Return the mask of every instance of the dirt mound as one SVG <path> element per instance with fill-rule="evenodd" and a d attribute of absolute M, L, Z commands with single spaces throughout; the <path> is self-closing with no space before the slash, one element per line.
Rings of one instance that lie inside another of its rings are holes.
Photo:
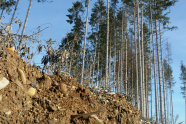
<path fill-rule="evenodd" d="M 93 93 L 88 89 L 79 84 L 73 77 L 62 76 L 58 76 L 54 75 L 50 76 L 40 71 L 36 67 L 28 65 L 24 60 L 20 58 L 15 51 L 7 50 L 0 53 L 0 83 L 5 83 L 2 81 L 6 80 L 10 82 L 8 85 L 0 90 L 0 123 L 6 124 L 7 123 L 17 123 L 21 124 L 23 123 L 56 124 L 97 124 L 138 124 L 140 119 L 140 111 L 138 110 L 126 100 L 124 96 L 117 94 L 110 94 L 105 92 Z"/>

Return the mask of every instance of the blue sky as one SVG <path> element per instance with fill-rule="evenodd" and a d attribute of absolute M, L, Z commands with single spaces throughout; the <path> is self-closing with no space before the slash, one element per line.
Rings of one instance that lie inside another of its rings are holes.
<path fill-rule="evenodd" d="M 181 81 L 179 80 L 180 70 L 180 61 L 183 60 L 183 62 L 186 66 L 186 56 L 185 58 L 186 52 L 186 17 L 184 13 L 185 11 L 186 13 L 186 0 L 179 0 L 179 1 L 175 6 L 171 7 L 171 13 L 169 14 L 171 23 L 170 25 L 179 27 L 178 28 L 178 29 L 174 31 L 169 31 L 164 33 L 163 38 L 163 39 L 167 39 L 171 44 L 172 48 L 172 57 L 173 61 L 171 65 L 173 69 L 173 75 L 175 79 L 176 83 L 176 84 L 173 89 L 174 89 L 173 99 L 174 109 L 174 113 L 175 117 L 178 113 L 179 117 L 179 118 L 177 122 L 180 122 L 185 121 L 185 105 L 184 101 L 183 96 L 180 92 Z M 71 28 L 71 26 L 66 22 L 67 18 L 66 16 L 68 13 L 68 8 L 72 7 L 72 2 L 74 2 L 77 0 L 54 0 L 54 2 L 50 3 L 38 3 L 34 0 L 31 7 L 30 14 L 28 19 L 27 26 L 25 30 L 25 34 L 31 34 L 31 30 L 32 31 L 36 28 L 42 25 L 42 28 L 49 26 L 49 28 L 42 32 L 40 38 L 40 40 L 47 40 L 51 38 L 57 41 L 61 40 L 61 38 L 65 36 L 67 32 L 69 32 Z M 21 0 L 18 6 L 17 17 L 17 18 L 22 20 L 23 21 L 24 21 L 29 3 L 29 1 L 27 0 Z M 7 21 L 10 21 L 10 16 L 5 16 L 5 18 L 1 21 L 7 23 Z M 17 31 L 18 25 L 13 24 L 13 32 Z M 36 60 L 39 64 L 41 62 L 40 61 L 37 56 Z M 95 0 L 91 1 L 90 0 L 90 4 L 95 1 Z"/>
<path fill-rule="evenodd" d="M 185 36 L 186 30 L 186 16 L 182 13 L 186 12 L 186 6 L 185 8 L 186 2 L 186 0 L 179 0 L 179 2 L 177 2 L 175 6 L 171 7 L 171 12 L 169 16 L 170 16 L 171 23 L 170 25 L 179 27 L 178 28 L 178 29 L 174 31 L 169 31 L 164 33 L 164 38 L 168 38 L 168 40 L 171 44 L 172 54 L 173 63 L 171 65 L 173 69 L 173 75 L 176 82 L 176 83 L 173 89 L 174 90 L 173 99 L 174 109 L 174 113 L 175 117 L 178 113 L 179 117 L 179 118 L 177 122 L 180 122 L 185 121 L 185 101 L 182 94 L 180 94 L 181 90 L 180 91 L 181 81 L 179 80 L 180 72 L 180 63 L 182 59 L 183 61 L 183 62 L 186 66 L 186 59 L 185 54 L 186 56 L 186 49 L 185 51 L 186 45 L 186 34 Z"/>

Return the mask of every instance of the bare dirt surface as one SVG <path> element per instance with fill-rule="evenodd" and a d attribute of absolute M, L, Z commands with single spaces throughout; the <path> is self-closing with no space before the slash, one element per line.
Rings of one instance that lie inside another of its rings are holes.
<path fill-rule="evenodd" d="M 15 51 L 7 50 L 0 53 L 0 83 L 2 83 L 2 77 L 6 78 L 10 83 L 4 88 L 0 89 L 0 124 L 12 124 L 16 123 L 21 124 L 29 124 L 33 123 L 46 124 L 140 124 L 140 111 L 127 101 L 124 96 L 117 94 L 110 94 L 102 92 L 96 93 L 92 93 L 89 89 L 84 87 L 77 82 L 73 77 L 63 76 L 58 76 L 54 75 L 50 76 L 40 71 L 35 67 L 28 65 L 24 60 L 20 58 Z M 34 91 L 27 90 L 30 88 L 35 89 Z"/>

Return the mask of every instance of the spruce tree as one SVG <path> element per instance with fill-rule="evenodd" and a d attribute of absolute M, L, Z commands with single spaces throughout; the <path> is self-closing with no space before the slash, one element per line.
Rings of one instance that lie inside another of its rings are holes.
<path fill-rule="evenodd" d="M 79 75 L 81 72 L 81 67 L 82 67 L 80 62 L 78 61 L 81 61 L 81 53 L 82 47 L 81 47 L 84 36 L 84 26 L 85 24 L 82 18 L 83 18 L 84 8 L 82 4 L 83 3 L 78 1 L 74 3 L 72 7 L 68 9 L 69 14 L 67 15 L 66 16 L 70 19 L 66 20 L 68 23 L 73 25 L 72 29 L 71 30 L 67 35 L 65 38 L 63 38 L 59 47 L 59 48 L 61 52 L 65 50 L 69 51 L 70 53 L 70 58 L 68 59 L 72 60 L 70 66 L 74 68 L 73 71 L 74 72 L 70 71 L 73 76 L 76 77 L 78 76 L 79 80 L 80 79 Z"/>
<path fill-rule="evenodd" d="M 183 63 L 183 61 L 181 61 L 181 69 L 180 80 L 182 81 L 182 85 L 184 85 L 180 87 L 182 92 L 181 93 L 183 94 L 183 98 L 185 98 L 185 107 L 186 105 L 186 67 Z M 186 106 L 185 108 L 185 124 L 186 124 Z"/>

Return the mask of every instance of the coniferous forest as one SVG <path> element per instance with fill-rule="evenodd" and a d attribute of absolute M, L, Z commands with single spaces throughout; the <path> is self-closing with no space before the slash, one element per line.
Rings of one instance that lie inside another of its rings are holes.
<path fill-rule="evenodd" d="M 25 20 L 19 20 L 15 22 L 15 16 L 16 8 L 19 3 L 19 0 L 0 0 L 1 15 L 0 18 L 2 18 L 5 12 L 9 11 L 12 16 L 8 25 L 5 26 L 1 24 L 1 33 L 3 32 L 8 34 L 12 33 L 10 28 L 13 22 L 19 24 L 19 29 L 21 33 L 14 33 L 14 35 L 6 35 L 6 37 L 1 38 L 1 44 L 7 44 L 3 41 L 8 40 L 8 45 L 14 46 L 19 53 L 19 56 L 23 58 L 27 61 L 31 61 L 35 53 L 31 53 L 29 43 L 36 44 L 37 55 L 38 54 L 45 50 L 45 54 L 40 61 L 44 65 L 41 70 L 48 73 L 52 73 L 58 75 L 68 75 L 76 78 L 80 84 L 86 87 L 102 88 L 108 92 L 113 92 L 124 95 L 135 107 L 141 111 L 141 116 L 154 122 L 165 124 L 175 124 L 172 95 L 175 82 L 171 65 L 172 61 L 171 54 L 171 43 L 163 41 L 163 33 L 169 30 L 174 30 L 178 27 L 169 25 L 171 21 L 169 15 L 171 7 L 175 5 L 178 0 L 78 0 L 72 3 L 72 5 L 68 10 L 66 23 L 70 24 L 72 28 L 66 34 L 58 43 L 57 48 L 51 47 L 57 42 L 50 38 L 43 43 L 37 39 L 38 34 L 43 30 L 39 30 L 30 36 L 24 34 L 25 29 L 29 15 L 30 8 L 32 5 L 32 0 L 30 0 Z M 182 61 L 180 78 L 183 82 L 183 86 L 181 89 L 186 101 L 186 68 Z M 39 2 L 53 2 L 48 0 L 37 0 Z"/>

